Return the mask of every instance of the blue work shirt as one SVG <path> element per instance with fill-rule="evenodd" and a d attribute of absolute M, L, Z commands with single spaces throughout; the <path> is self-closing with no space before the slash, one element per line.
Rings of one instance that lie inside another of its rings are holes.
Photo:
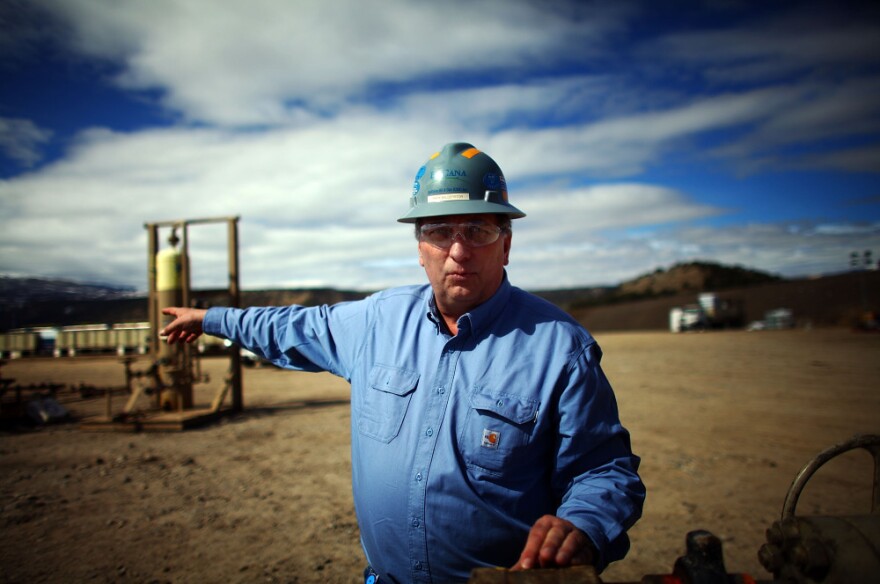
<path fill-rule="evenodd" d="M 440 317 L 429 285 L 393 288 L 362 300 L 319 307 L 296 306 L 241 309 L 210 309 L 204 321 L 204 332 L 230 339 L 282 367 L 306 371 L 328 371 L 350 381 L 353 494 L 364 553 L 383 582 L 466 582 L 473 567 L 512 566 L 518 559 L 534 521 L 548 513 L 570 521 L 586 533 L 598 549 L 597 568 L 624 556 L 630 545 L 625 531 L 640 517 L 645 490 L 637 474 L 639 458 L 632 454 L 628 432 L 622 427 L 612 389 L 600 367 L 601 350 L 586 330 L 554 305 L 510 285 L 506 277 L 492 298 L 458 319 L 458 334 L 452 336 Z"/>

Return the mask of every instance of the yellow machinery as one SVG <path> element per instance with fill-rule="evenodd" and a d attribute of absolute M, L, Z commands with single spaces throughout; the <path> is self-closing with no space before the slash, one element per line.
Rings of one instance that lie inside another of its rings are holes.
<path fill-rule="evenodd" d="M 163 374 L 160 378 L 167 384 L 159 394 L 159 407 L 166 411 L 178 411 L 193 406 L 192 391 L 193 380 L 190 352 L 179 345 L 169 345 L 160 341 L 156 361 L 159 365 Z M 185 306 L 183 299 L 183 264 L 189 259 L 184 257 L 177 245 L 179 241 L 174 227 L 168 241 L 171 246 L 155 253 L 155 300 L 149 300 L 157 303 L 156 312 L 161 315 L 162 310 L 169 307 Z M 166 324 L 170 317 L 160 318 L 160 328 Z M 151 323 L 151 338 L 156 337 L 158 333 Z"/>
<path fill-rule="evenodd" d="M 172 318 L 161 314 L 164 308 L 175 306 L 188 306 L 192 305 L 188 249 L 189 229 L 194 225 L 223 222 L 227 224 L 228 243 L 229 281 L 227 306 L 238 307 L 240 299 L 238 271 L 238 240 L 237 227 L 238 217 L 170 221 L 144 224 L 148 234 L 148 267 L 150 342 L 150 351 L 154 363 L 158 368 L 157 380 L 161 386 L 156 393 L 157 407 L 165 411 L 184 411 L 193 407 L 193 383 L 196 377 L 194 371 L 196 358 L 190 345 L 169 345 L 160 338 L 159 332 Z M 233 411 L 240 411 L 243 407 L 240 353 L 233 350 L 230 354 L 230 370 L 223 393 L 214 400 L 213 410 L 218 409 L 227 391 L 231 390 Z M 160 249 L 159 231 L 163 228 L 172 230 L 167 240 L 168 247 Z"/>

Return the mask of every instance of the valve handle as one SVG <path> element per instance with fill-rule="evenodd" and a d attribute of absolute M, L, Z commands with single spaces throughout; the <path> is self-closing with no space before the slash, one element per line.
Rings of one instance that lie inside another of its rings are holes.
<path fill-rule="evenodd" d="M 872 455 L 874 462 L 874 470 L 871 513 L 874 514 L 880 512 L 880 435 L 871 435 L 857 435 L 845 442 L 833 446 L 819 453 L 797 474 L 790 487 L 783 504 L 782 519 L 794 516 L 798 500 L 806 484 L 813 474 L 825 463 L 839 455 L 857 448 L 862 448 L 866 450 Z"/>

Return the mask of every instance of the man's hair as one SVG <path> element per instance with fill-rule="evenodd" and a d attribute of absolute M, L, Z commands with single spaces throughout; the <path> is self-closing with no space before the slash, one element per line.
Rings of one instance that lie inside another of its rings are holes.
<path fill-rule="evenodd" d="M 494 214 L 497 220 L 497 224 L 501 229 L 503 233 L 512 233 L 512 221 L 508 214 Z M 420 229 L 422 225 L 431 223 L 442 219 L 442 217 L 428 217 L 419 219 L 415 223 L 415 237 L 418 241 L 420 238 Z"/>

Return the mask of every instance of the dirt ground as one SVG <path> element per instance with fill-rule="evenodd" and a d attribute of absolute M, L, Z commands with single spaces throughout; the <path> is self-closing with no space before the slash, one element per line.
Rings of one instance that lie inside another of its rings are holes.
<path fill-rule="evenodd" d="M 199 429 L 178 433 L 86 433 L 74 422 L 1 432 L 0 442 L 0 582 L 359 582 L 364 561 L 352 508 L 350 477 L 348 386 L 329 374 L 306 374 L 265 367 L 244 370 L 245 412 Z M 728 332 L 693 334 L 623 333 L 597 335 L 605 354 L 603 365 L 615 388 L 624 424 L 629 428 L 648 492 L 643 518 L 631 532 L 632 548 L 628 558 L 611 566 L 602 576 L 604 582 L 639 581 L 644 574 L 669 573 L 690 529 L 709 529 L 723 540 L 727 570 L 768 578 L 756 557 L 767 527 L 779 516 L 786 492 L 798 471 L 817 453 L 858 433 L 880 433 L 880 335 L 815 329 L 780 332 Z M 852 451 L 822 468 L 807 487 L 797 509 L 799 515 L 867 514 L 869 510 L 873 463 L 864 451 Z M 116 358 L 13 360 L 3 365 L 2 376 L 22 385 L 43 382 L 121 386 L 124 371 Z M 59 399 L 77 419 L 104 411 L 104 398 L 81 399 L 78 394 L 61 392 Z M 199 386 L 197 401 L 209 403 L 224 375 L 225 359 L 205 359 L 202 365 L 213 381 Z M 126 397 L 119 395 L 113 405 L 121 410 Z"/>

